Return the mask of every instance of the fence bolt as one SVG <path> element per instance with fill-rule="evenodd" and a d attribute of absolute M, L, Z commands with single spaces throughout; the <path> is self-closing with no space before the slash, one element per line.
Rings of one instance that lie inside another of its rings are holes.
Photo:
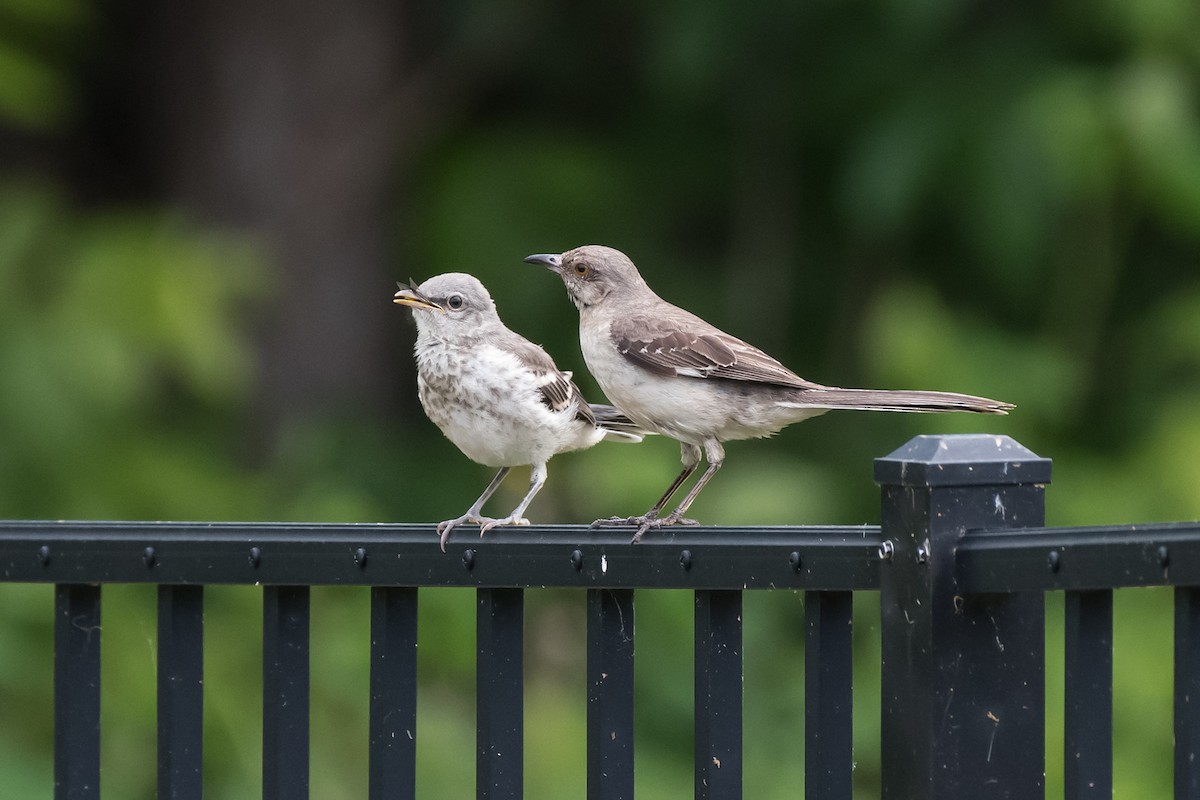
<path fill-rule="evenodd" d="M 1058 573 L 1060 566 L 1060 553 L 1056 550 L 1052 550 L 1048 556 L 1048 564 L 1049 568 L 1052 573 Z"/>
<path fill-rule="evenodd" d="M 581 550 L 575 549 L 570 556 L 570 562 L 576 571 L 581 571 L 583 564 L 583 555 Z"/>
<path fill-rule="evenodd" d="M 365 569 L 367 561 L 367 553 L 365 549 L 360 547 L 356 549 L 353 556 L 355 562 L 360 569 Z"/>
<path fill-rule="evenodd" d="M 879 558 L 884 561 L 891 561 L 894 553 L 895 547 L 894 543 L 890 539 L 882 541 L 878 548 Z"/>
<path fill-rule="evenodd" d="M 43 545 L 38 549 L 37 556 L 38 561 L 43 567 L 48 565 L 50 560 L 50 547 Z"/>
<path fill-rule="evenodd" d="M 462 561 L 465 568 L 469 571 L 473 569 L 475 558 L 475 551 L 472 549 L 467 549 L 463 552 Z"/>
<path fill-rule="evenodd" d="M 929 554 L 928 539 L 926 542 L 917 548 L 917 562 L 921 564 L 926 564 L 929 559 Z"/>
<path fill-rule="evenodd" d="M 142 558 L 147 568 L 151 568 L 155 566 L 156 562 L 156 553 L 154 547 L 148 546 L 143 550 Z"/>
<path fill-rule="evenodd" d="M 789 562 L 793 571 L 798 572 L 800 571 L 802 564 L 802 560 L 799 551 L 792 551 L 789 556 Z"/>
<path fill-rule="evenodd" d="M 1170 560 L 1168 547 L 1162 544 L 1157 550 L 1160 566 L 1165 569 L 1169 566 Z"/>
<path fill-rule="evenodd" d="M 683 550 L 680 555 L 680 564 L 685 571 L 689 571 L 692 565 L 693 556 L 690 550 Z"/>
<path fill-rule="evenodd" d="M 260 565 L 261 559 L 261 550 L 257 547 L 252 547 L 249 552 L 249 562 L 252 567 L 256 568 Z"/>

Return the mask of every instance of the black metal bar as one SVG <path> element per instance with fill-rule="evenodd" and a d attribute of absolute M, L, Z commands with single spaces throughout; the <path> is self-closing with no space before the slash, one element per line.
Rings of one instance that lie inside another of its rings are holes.
<path fill-rule="evenodd" d="M 264 588 L 263 632 L 263 800 L 303 800 L 309 796 L 309 695 L 310 663 L 309 659 L 310 589 L 306 586 L 269 586 Z"/>
<path fill-rule="evenodd" d="M 476 783 L 478 800 L 520 800 L 523 796 L 523 606 L 524 594 L 522 589 L 484 588 L 477 591 L 477 760 Z"/>
<path fill-rule="evenodd" d="M 1200 587 L 1179 587 L 1175 591 L 1174 694 L 1174 800 L 1200 800 Z"/>
<path fill-rule="evenodd" d="M 369 797 L 373 800 L 413 800 L 415 796 L 415 768 L 417 673 L 417 622 L 418 592 L 416 588 L 373 587 L 371 591 L 371 642 L 369 748 Z"/>
<path fill-rule="evenodd" d="M 852 723 L 852 592 L 809 592 L 805 595 L 805 797 L 833 800 L 849 800 L 852 796 L 853 748 Z"/>
<path fill-rule="evenodd" d="M 972 593 L 1026 591 L 1079 590 L 1164 585 L 1200 585 L 1200 522 L 1146 525 L 1064 528 L 1035 528 L 1007 531 L 985 530 L 971 533 L 958 547 L 958 567 L 962 591 Z"/>
<path fill-rule="evenodd" d="M 492 530 L 481 543 L 472 543 L 472 567 L 464 566 L 465 548 L 448 556 L 438 550 L 435 533 L 429 525 L 318 524 L 0 521 L 0 582 L 41 583 L 164 583 L 296 585 L 505 586 L 719 589 L 868 590 L 879 589 L 878 526 L 790 527 L 687 527 L 654 534 L 635 547 L 628 546 L 628 532 L 620 529 L 591 530 L 584 526 L 538 526 Z M 965 593 L 1098 589 L 1159 585 L 1200 585 L 1200 522 L 1108 527 L 995 529 L 995 519 L 985 528 L 974 530 L 956 547 L 959 588 Z M 679 568 L 682 550 L 691 552 L 691 570 Z M 146 547 L 155 547 L 154 561 L 146 563 Z M 355 557 L 359 550 L 371 554 L 368 561 Z"/>
<path fill-rule="evenodd" d="M 882 488 L 881 606 L 882 668 L 881 772 L 884 800 L 944 800 L 1042 797 L 1044 792 L 1044 605 L 1042 592 L 967 596 L 958 583 L 954 551 L 971 540 L 971 531 L 999 525 L 1041 525 L 1044 519 L 1044 485 L 1049 479 L 1049 460 L 1040 459 L 1007 436 L 920 436 L 876 464 L 876 477 Z"/>
<path fill-rule="evenodd" d="M 202 796 L 203 686 L 204 588 L 197 585 L 159 585 L 158 590 L 158 663 L 157 667 L 158 727 L 158 798 L 165 800 L 199 800 Z"/>
<path fill-rule="evenodd" d="M 1112 593 L 1109 589 L 1083 592 L 1067 592 L 1065 598 L 1065 703 L 1064 726 L 1064 792 L 1066 800 L 1112 800 L 1112 626 L 1113 616 Z"/>
<path fill-rule="evenodd" d="M 585 526 L 536 526 L 493 529 L 485 538 L 459 545 L 452 537 L 446 555 L 439 550 L 437 536 L 430 525 L 295 525 L 268 523 L 0 522 L 0 582 L 80 583 L 88 582 L 309 585 L 516 587 L 527 586 L 594 588 L 878 589 L 878 526 L 743 528 L 678 527 L 660 531 L 631 547 L 629 529 L 591 529 Z M 690 569 L 681 568 L 680 556 L 686 550 L 691 554 Z M 146 561 L 146 547 L 154 547 L 154 559 Z"/>
<path fill-rule="evenodd" d="M 59 584 L 55 589 L 55 800 L 97 800 L 100 796 L 100 659 L 101 637 L 101 588 L 94 585 Z"/>
<path fill-rule="evenodd" d="M 633 590 L 592 589 L 587 592 L 587 800 L 632 800 L 634 793 L 634 634 L 635 626 Z"/>
<path fill-rule="evenodd" d="M 737 800 L 742 797 L 743 754 L 742 717 L 742 594 L 735 590 L 706 591 L 695 592 L 695 797 L 699 800 Z"/>

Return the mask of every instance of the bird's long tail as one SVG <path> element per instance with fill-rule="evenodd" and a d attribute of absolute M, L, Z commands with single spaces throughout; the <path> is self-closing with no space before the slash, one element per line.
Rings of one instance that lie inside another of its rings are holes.
<path fill-rule="evenodd" d="M 784 401 L 781 405 L 798 408 L 848 409 L 924 413 L 945 412 L 964 412 L 1005 414 L 1015 406 L 1011 404 L 982 397 L 956 393 L 935 391 L 829 388 L 799 390 L 794 401 Z"/>
<path fill-rule="evenodd" d="M 605 440 L 636 443 L 652 433 L 640 427 L 621 412 L 616 407 L 605 404 L 588 404 L 598 427 L 605 431 Z"/>

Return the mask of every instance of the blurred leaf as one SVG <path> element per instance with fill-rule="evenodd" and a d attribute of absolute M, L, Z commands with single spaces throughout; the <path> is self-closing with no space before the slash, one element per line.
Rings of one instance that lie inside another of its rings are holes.
<path fill-rule="evenodd" d="M 60 71 L 0 40 L 0 74 L 4 74 L 4 80 L 0 81 L 0 119 L 18 127 L 36 130 L 50 129 L 64 121 L 69 115 L 73 101 L 70 82 Z"/>
<path fill-rule="evenodd" d="M 1120 122 L 1124 142 L 1137 169 L 1147 200 L 1162 211 L 1166 220 L 1194 239 L 1200 235 L 1200 112 L 1194 101 L 1198 85 L 1194 72 L 1185 71 L 1180 65 L 1161 60 L 1143 60 L 1132 63 L 1118 73 L 1114 82 L 1114 112 Z"/>
<path fill-rule="evenodd" d="M 924 388 L 983 395 L 1015 403 L 1021 416 L 1065 423 L 1079 402 L 1083 388 L 1081 367 L 1051 342 L 1000 335 L 995 329 L 960 318 L 944 305 L 928 287 L 896 286 L 881 293 L 868 316 L 864 347 L 873 381 L 890 388 Z"/>
<path fill-rule="evenodd" d="M 864 226 L 869 233 L 896 235 L 914 220 L 927 200 L 938 167 L 945 157 L 944 150 L 950 143 L 945 119 L 938 112 L 936 100 L 919 95 L 912 104 L 888 115 L 879 123 L 866 130 L 856 152 L 850 154 L 842 190 L 844 213 L 850 223 Z"/>

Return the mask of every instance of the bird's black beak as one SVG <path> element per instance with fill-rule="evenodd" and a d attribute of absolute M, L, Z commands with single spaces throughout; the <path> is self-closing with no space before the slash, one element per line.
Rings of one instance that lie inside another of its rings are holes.
<path fill-rule="evenodd" d="M 562 263 L 561 256 L 557 254 L 534 254 L 525 257 L 524 262 L 534 264 L 540 264 L 556 271 L 561 268 Z"/>

